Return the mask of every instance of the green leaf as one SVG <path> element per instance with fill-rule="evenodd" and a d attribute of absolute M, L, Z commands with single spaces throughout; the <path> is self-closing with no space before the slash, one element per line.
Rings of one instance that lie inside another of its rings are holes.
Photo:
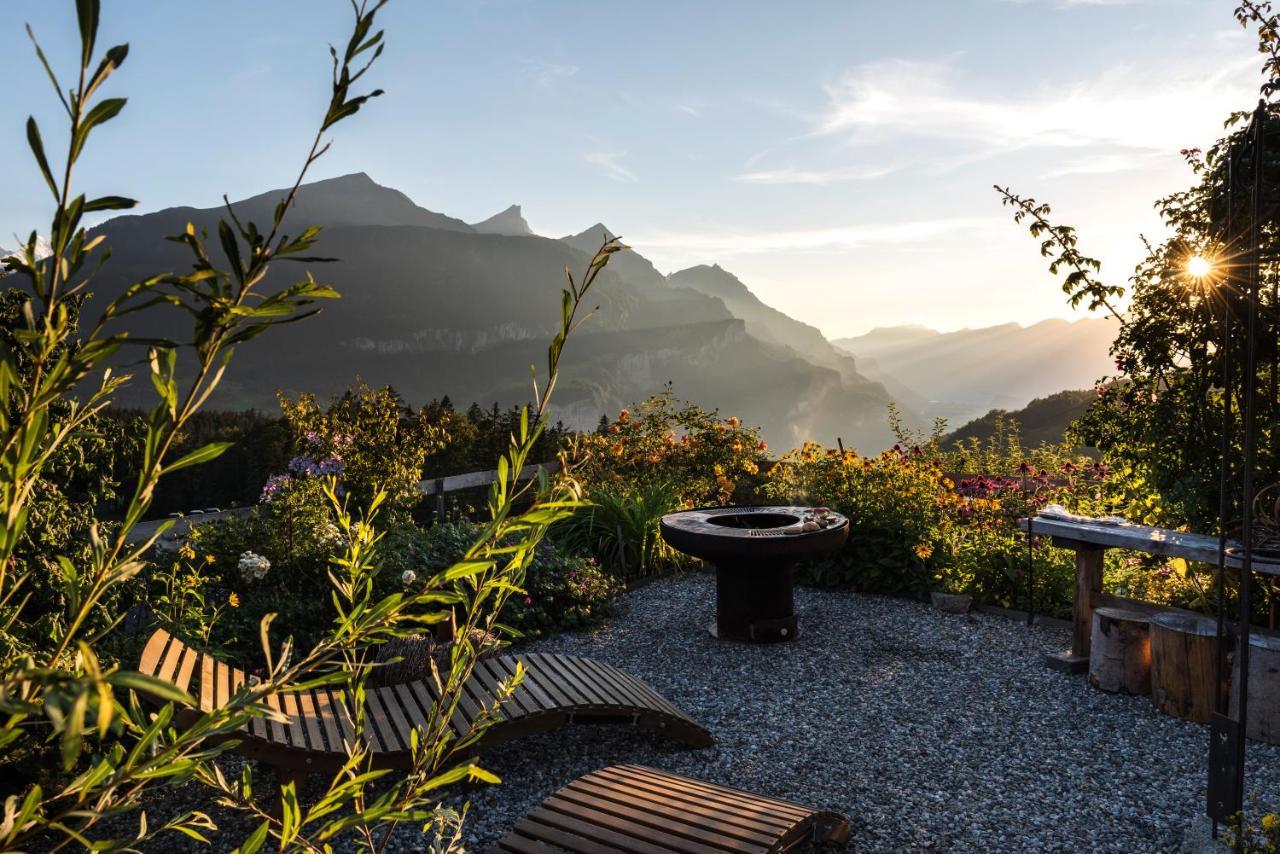
<path fill-rule="evenodd" d="M 117 210 L 133 208 L 137 205 L 137 200 L 119 196 L 105 196 L 87 202 L 84 207 L 84 212 L 91 212 L 103 210 Z"/>
<path fill-rule="evenodd" d="M 175 462 L 165 467 L 162 471 L 162 475 L 166 475 L 178 470 L 210 461 L 221 455 L 236 443 L 229 441 L 222 441 L 209 443 L 187 454 Z"/>
<path fill-rule="evenodd" d="M 179 689 L 174 684 L 139 672 L 122 670 L 109 674 L 105 679 L 111 685 L 145 694 L 167 702 L 173 702 L 189 706 L 195 706 L 196 702 L 193 696 Z"/>
<path fill-rule="evenodd" d="M 59 191 L 46 156 L 38 126 L 34 118 L 29 116 L 27 122 L 26 129 L 28 142 L 42 174 L 55 200 L 59 198 Z"/>
<path fill-rule="evenodd" d="M 271 825 L 269 821 L 265 821 L 234 850 L 233 854 L 257 854 L 263 847 L 270 829 Z"/>

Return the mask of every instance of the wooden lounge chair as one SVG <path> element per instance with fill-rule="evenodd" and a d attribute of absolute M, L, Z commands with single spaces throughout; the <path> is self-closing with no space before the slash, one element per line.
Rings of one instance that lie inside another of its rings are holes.
<path fill-rule="evenodd" d="M 502 707 L 477 747 L 485 747 L 523 735 L 578 722 L 617 722 L 658 730 L 695 748 L 713 745 L 712 735 L 644 682 L 612 666 L 583 657 L 546 654 L 518 654 L 480 660 L 450 723 L 456 735 L 465 734 L 486 706 L 492 705 L 502 683 L 512 677 L 517 661 L 527 670 L 522 683 Z M 255 718 L 241 736 L 238 750 L 290 777 L 339 765 L 345 757 L 344 743 L 353 736 L 352 720 L 336 688 L 282 692 L 267 698 L 267 703 L 287 717 L 287 723 Z M 197 651 L 162 629 L 155 631 L 142 652 L 139 670 L 198 696 L 200 712 L 225 704 L 246 680 L 245 672 Z M 364 738 L 379 765 L 394 766 L 408 763 L 410 730 L 424 726 L 438 696 L 432 683 L 419 680 L 390 686 L 367 688 Z M 198 693 L 191 688 L 198 674 Z"/>
<path fill-rule="evenodd" d="M 618 765 L 586 775 L 554 793 L 492 848 L 488 854 L 548 854 L 559 851 L 575 854 L 705 854 L 787 852 L 808 841 L 844 844 L 850 835 L 844 816 L 640 766 Z"/>

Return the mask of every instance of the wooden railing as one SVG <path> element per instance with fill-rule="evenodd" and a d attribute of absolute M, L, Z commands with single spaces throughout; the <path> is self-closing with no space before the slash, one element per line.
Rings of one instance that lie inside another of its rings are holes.
<path fill-rule="evenodd" d="M 130 544 L 136 544 L 150 538 L 164 523 L 173 522 L 173 526 L 164 535 L 162 540 L 165 545 L 174 545 L 181 542 L 192 528 L 230 516 L 244 515 L 252 511 L 251 507 L 223 510 L 198 510 L 185 514 L 173 514 L 168 518 L 150 520 L 138 523 L 130 533 L 128 540 Z M 418 483 L 418 490 L 425 496 L 436 496 L 436 508 L 437 518 L 443 518 L 445 511 L 445 494 L 487 486 L 497 480 L 497 470 L 487 470 L 448 476 L 425 478 Z M 562 464 L 558 461 L 527 465 L 520 473 L 516 481 L 522 482 L 536 477 L 540 469 L 552 475 L 560 470 Z"/>

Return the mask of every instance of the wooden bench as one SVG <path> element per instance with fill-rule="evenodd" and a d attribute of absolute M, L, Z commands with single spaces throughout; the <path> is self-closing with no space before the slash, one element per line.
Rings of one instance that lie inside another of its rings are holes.
<path fill-rule="evenodd" d="M 1084 672 L 1088 667 L 1094 608 L 1105 606 L 1154 613 L 1179 610 L 1101 592 L 1105 551 L 1110 548 L 1119 548 L 1161 556 L 1216 565 L 1221 555 L 1219 537 L 1132 524 L 1121 525 L 1069 520 L 1046 516 L 1020 520 L 1021 529 L 1033 535 L 1050 536 L 1053 546 L 1075 550 L 1076 568 L 1071 651 L 1048 657 L 1050 665 L 1071 673 Z M 1272 566 L 1254 564 L 1254 571 L 1264 573 L 1276 571 Z M 1225 565 L 1239 569 L 1239 560 L 1229 555 Z"/>
<path fill-rule="evenodd" d="M 696 748 L 714 744 L 710 733 L 641 680 L 617 668 L 585 657 L 544 654 L 518 654 L 479 660 L 449 724 L 454 736 L 465 736 L 487 708 L 494 706 L 501 684 L 513 677 L 517 662 L 523 664 L 526 674 L 515 692 L 499 707 L 495 721 L 476 748 L 576 722 L 620 722 L 658 731 Z M 272 766 L 287 777 L 340 766 L 354 732 L 350 711 L 339 688 L 319 688 L 268 695 L 264 701 L 283 716 L 283 722 L 254 717 L 241 737 L 237 750 Z M 366 721 L 363 737 L 379 766 L 401 766 L 408 763 L 410 731 L 426 726 L 440 697 L 431 681 L 417 680 L 396 685 L 366 687 Z M 142 653 L 139 670 L 189 692 L 198 674 L 198 708 L 202 713 L 224 706 L 247 681 L 246 672 L 197 651 L 162 629 L 154 632 Z M 196 709 L 188 709 L 186 718 L 195 717 Z"/>
<path fill-rule="evenodd" d="M 489 850 L 489 854 L 546 854 L 559 851 L 574 854 L 746 854 L 791 851 L 810 840 L 842 845 L 849 837 L 848 821 L 841 815 L 640 766 L 620 764 L 586 775 L 554 793 Z"/>

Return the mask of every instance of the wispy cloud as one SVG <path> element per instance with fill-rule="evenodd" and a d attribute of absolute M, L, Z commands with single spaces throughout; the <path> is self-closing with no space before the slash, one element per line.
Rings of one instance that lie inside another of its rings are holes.
<path fill-rule="evenodd" d="M 826 228 L 770 231 L 733 231 L 702 233 L 684 232 L 675 233 L 629 234 L 627 243 L 643 250 L 652 249 L 663 250 L 666 254 L 693 257 L 726 257 L 785 251 L 802 252 L 827 252 L 934 240 L 945 235 L 993 228 L 1008 229 L 1005 220 L 998 217 L 957 217 L 886 223 L 875 223 Z"/>
<path fill-rule="evenodd" d="M 1165 151 L 1203 140 L 1204 133 L 1220 127 L 1220 121 L 1257 80 L 1257 61 L 1252 58 L 1194 68 L 1183 65 L 1180 74 L 1165 69 L 1124 67 L 1108 69 L 1094 78 L 1061 87 L 1044 87 L 1023 96 L 980 96 L 961 91 L 951 64 L 898 60 L 876 63 L 850 70 L 837 82 L 827 87 L 829 107 L 816 132 L 823 134 L 843 134 L 856 143 L 891 137 L 939 138 L 1003 149 L 1036 146 L 1079 147 L 1106 144 Z"/>
<path fill-rule="evenodd" d="M 879 178 L 896 171 L 894 166 L 844 167 L 822 170 L 807 170 L 789 166 L 780 169 L 751 171 L 736 175 L 733 180 L 742 183 L 771 185 L 795 184 L 826 185 Z"/>
<path fill-rule="evenodd" d="M 586 162 L 600 168 L 607 177 L 620 182 L 633 183 L 638 180 L 637 176 L 622 164 L 621 160 L 626 157 L 627 151 L 619 152 L 594 152 L 585 154 L 583 158 Z"/>
<path fill-rule="evenodd" d="M 530 60 L 525 63 L 524 71 L 539 87 L 550 88 L 561 82 L 574 77 L 579 71 L 579 67 L 572 64 L 547 62 L 543 61 Z"/>
<path fill-rule="evenodd" d="M 963 74 L 956 60 L 935 62 L 895 59 L 854 67 L 825 87 L 826 109 L 811 123 L 808 135 L 784 141 L 750 159 L 734 181 L 751 184 L 831 184 L 870 179 L 911 167 L 941 174 L 1003 154 L 1035 148 L 1075 152 L 1046 171 L 1045 177 L 1116 172 L 1131 168 L 1146 168 L 1184 146 L 1203 145 L 1217 137 L 1224 117 L 1256 93 L 1258 61 L 1240 57 L 1239 39 L 1214 39 L 1202 55 L 1158 65 L 1112 67 L 1088 78 L 1059 85 L 1042 84 L 1020 92 L 1008 86 L 984 92 Z M 783 151 L 791 151 L 784 165 L 774 165 Z M 809 164 L 795 154 L 801 149 L 809 152 Z"/>
<path fill-rule="evenodd" d="M 701 115 L 701 111 L 698 107 L 688 103 L 676 103 L 673 108 L 680 112 L 695 118 L 699 118 Z"/>

